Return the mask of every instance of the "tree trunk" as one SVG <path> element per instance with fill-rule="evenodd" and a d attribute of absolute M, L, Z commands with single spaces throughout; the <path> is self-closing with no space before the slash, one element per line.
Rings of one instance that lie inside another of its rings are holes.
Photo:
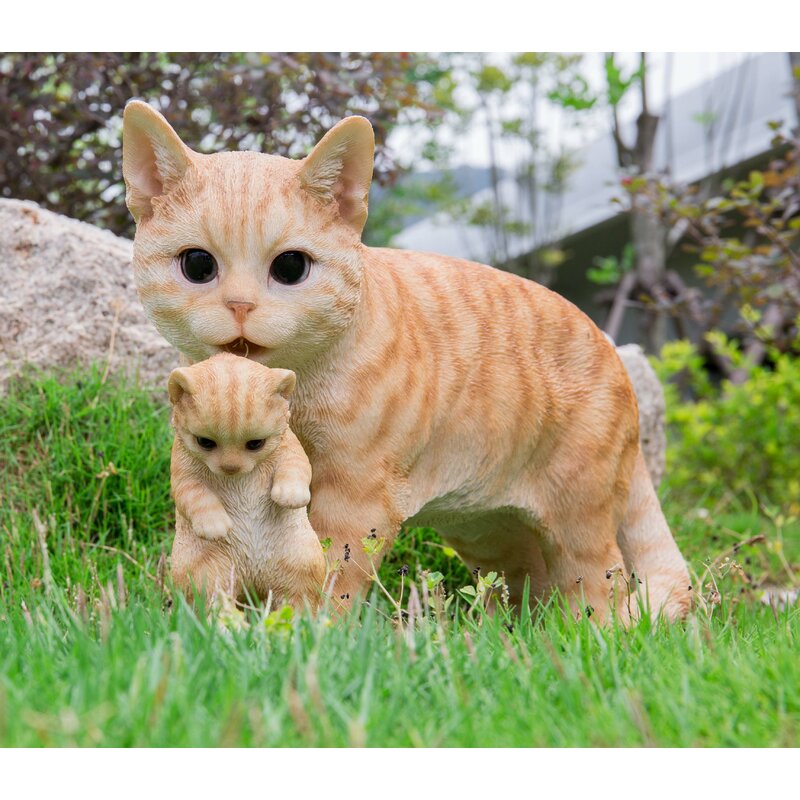
<path fill-rule="evenodd" d="M 635 266 L 638 286 L 641 292 L 656 300 L 664 281 L 666 270 L 666 231 L 663 225 L 653 212 L 646 200 L 640 197 L 635 199 L 631 210 L 630 229 L 636 255 Z M 653 306 L 646 311 L 643 323 L 644 347 L 649 353 L 658 353 L 666 340 L 667 330 L 667 321 L 665 313 L 659 309 L 654 302 Z"/>
<path fill-rule="evenodd" d="M 653 306 L 645 311 L 643 330 L 644 348 L 651 353 L 659 353 L 666 340 L 667 330 L 667 318 L 655 301 L 662 294 L 666 270 L 666 243 L 667 231 L 652 209 L 646 193 L 633 195 L 630 219 L 630 234 L 635 253 L 635 268 L 636 280 L 632 290 L 645 294 L 654 299 Z M 637 174 L 646 175 L 653 170 L 654 146 L 660 118 L 650 113 L 648 109 L 645 64 L 645 53 L 640 57 L 643 70 L 641 80 L 641 95 L 642 109 L 637 121 L 637 134 L 633 147 L 627 146 L 622 137 L 615 107 L 613 119 L 613 135 L 616 146 L 619 165 L 624 168 L 634 168 Z M 622 319 L 615 319 L 618 327 Z"/>

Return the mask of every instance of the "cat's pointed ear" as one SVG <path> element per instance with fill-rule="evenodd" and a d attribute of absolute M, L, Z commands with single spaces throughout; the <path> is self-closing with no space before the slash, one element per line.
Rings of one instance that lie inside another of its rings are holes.
<path fill-rule="evenodd" d="M 360 234 L 367 219 L 369 190 L 372 177 L 374 161 L 374 133 L 371 125 L 365 117 L 351 116 L 341 121 L 328 131 L 306 159 L 302 163 L 300 174 L 301 186 L 311 195 L 324 202 L 337 201 L 340 215 L 344 221 Z"/>
<path fill-rule="evenodd" d="M 273 377 L 275 381 L 275 392 L 288 400 L 295 389 L 296 383 L 296 377 L 295 373 L 289 370 L 281 369 L 272 369 Z"/>
<path fill-rule="evenodd" d="M 172 405 L 176 405 L 184 394 L 192 395 L 197 390 L 189 368 L 184 367 L 174 369 L 171 373 L 168 382 L 168 391 L 169 399 Z"/>
<path fill-rule="evenodd" d="M 123 118 L 123 174 L 126 185 L 126 202 L 136 222 L 152 214 L 152 198 L 167 194 L 181 180 L 192 160 L 193 153 L 181 140 L 163 116 L 148 104 L 133 100 L 126 105 Z"/>

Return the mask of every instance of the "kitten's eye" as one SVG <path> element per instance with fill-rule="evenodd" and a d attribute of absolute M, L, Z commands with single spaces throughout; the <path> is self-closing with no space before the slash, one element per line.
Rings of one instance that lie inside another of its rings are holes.
<path fill-rule="evenodd" d="M 246 448 L 251 451 L 257 451 L 263 448 L 266 439 L 258 439 L 256 440 L 249 440 L 246 444 Z"/>
<path fill-rule="evenodd" d="M 198 445 L 203 449 L 209 451 L 215 449 L 217 445 L 215 441 L 211 439 L 197 436 L 196 439 Z"/>
<path fill-rule="evenodd" d="M 288 251 L 277 256 L 272 263 L 270 270 L 271 276 L 280 283 L 288 285 L 294 285 L 300 283 L 308 276 L 310 269 L 310 260 L 307 255 L 298 251 Z"/>
<path fill-rule="evenodd" d="M 213 256 L 205 250 L 199 249 L 190 249 L 181 253 L 180 258 L 181 270 L 183 274 L 190 282 L 202 284 L 210 282 L 216 277 L 218 270 L 217 264 Z"/>

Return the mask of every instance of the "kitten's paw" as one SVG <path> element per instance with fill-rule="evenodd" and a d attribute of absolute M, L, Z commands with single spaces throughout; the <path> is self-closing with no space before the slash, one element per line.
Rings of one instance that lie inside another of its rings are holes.
<path fill-rule="evenodd" d="M 283 481 L 273 483 L 270 496 L 273 501 L 279 506 L 294 509 L 306 507 L 309 503 L 311 498 L 309 487 L 303 483 L 298 481 Z"/>
<path fill-rule="evenodd" d="M 228 514 L 223 511 L 210 513 L 191 519 L 192 528 L 196 535 L 202 538 L 210 540 L 224 538 L 230 534 L 233 527 L 233 523 Z"/>

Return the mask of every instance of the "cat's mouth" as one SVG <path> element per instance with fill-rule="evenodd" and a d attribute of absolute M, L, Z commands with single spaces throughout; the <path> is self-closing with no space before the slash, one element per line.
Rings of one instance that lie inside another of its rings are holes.
<path fill-rule="evenodd" d="M 222 345 L 219 350 L 238 356 L 258 360 L 269 353 L 269 348 L 254 343 L 242 337 L 240 337 L 230 342 Z"/>

